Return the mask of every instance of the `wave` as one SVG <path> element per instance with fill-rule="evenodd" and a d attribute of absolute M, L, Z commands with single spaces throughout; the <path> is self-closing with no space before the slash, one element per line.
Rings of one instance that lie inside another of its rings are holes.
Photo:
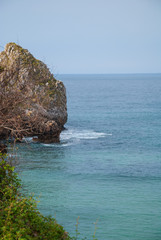
<path fill-rule="evenodd" d="M 59 147 L 57 148 L 62 147 L 67 147 L 75 144 L 77 143 L 71 142 L 62 142 L 58 143 L 51 143 L 47 144 L 43 143 L 40 144 L 46 147 L 52 147 L 56 148 Z"/>
<path fill-rule="evenodd" d="M 67 140 L 72 140 L 76 139 L 75 140 L 87 139 L 91 140 L 89 139 L 96 139 L 104 137 L 110 134 L 108 134 L 101 132 L 96 132 L 92 130 L 79 130 L 73 129 L 69 129 L 64 131 L 63 131 L 60 136 L 60 140 L 62 141 Z"/>

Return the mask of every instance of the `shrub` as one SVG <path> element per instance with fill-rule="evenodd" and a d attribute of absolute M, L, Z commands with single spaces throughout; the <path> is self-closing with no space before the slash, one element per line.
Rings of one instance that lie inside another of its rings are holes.
<path fill-rule="evenodd" d="M 14 167 L 7 163 L 4 155 L 0 154 L 0 239 L 5 240 L 15 240 L 13 239 L 22 240 L 33 240 L 31 239 L 38 240 L 40 239 L 45 240 L 67 240 L 71 239 L 69 235 L 65 231 L 62 226 L 58 224 L 54 218 L 49 217 L 45 217 L 38 211 L 36 202 L 32 197 L 28 196 L 26 197 L 19 193 L 19 189 L 21 186 L 20 180 L 18 179 L 17 175 L 14 171 Z"/>

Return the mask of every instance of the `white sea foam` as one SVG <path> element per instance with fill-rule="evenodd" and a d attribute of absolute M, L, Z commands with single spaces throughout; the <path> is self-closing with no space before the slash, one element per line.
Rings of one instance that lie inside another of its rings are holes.
<path fill-rule="evenodd" d="M 61 142 L 59 143 L 52 143 L 48 144 L 42 143 L 41 144 L 46 147 L 55 147 L 53 148 L 60 147 L 65 147 L 70 146 L 74 144 L 74 142 Z"/>
<path fill-rule="evenodd" d="M 28 143 L 33 142 L 33 137 L 24 137 L 22 140 L 22 142 L 27 142 Z"/>
<path fill-rule="evenodd" d="M 61 134 L 60 138 L 62 141 L 67 140 L 74 140 L 89 139 L 89 140 L 92 139 L 96 139 L 104 137 L 108 135 L 110 135 L 105 133 L 100 132 L 96 132 L 92 130 L 82 130 L 68 129 L 70 130 L 63 131 Z"/>

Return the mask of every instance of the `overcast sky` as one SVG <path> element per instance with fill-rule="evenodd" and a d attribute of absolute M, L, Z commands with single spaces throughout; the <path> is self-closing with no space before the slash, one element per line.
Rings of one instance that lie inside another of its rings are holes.
<path fill-rule="evenodd" d="M 7 42 L 15 42 L 27 49 L 37 58 L 45 62 L 52 70 L 54 74 L 69 73 L 161 73 L 161 0 L 0 0 L 0 46 L 1 51 Z"/>

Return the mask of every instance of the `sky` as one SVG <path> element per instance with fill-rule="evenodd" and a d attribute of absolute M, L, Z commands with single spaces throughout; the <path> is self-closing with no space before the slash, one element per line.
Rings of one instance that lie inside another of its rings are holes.
<path fill-rule="evenodd" d="M 53 73 L 58 74 L 72 73 L 77 74 L 83 74 L 128 73 L 161 73 L 161 0 L 0 0 L 0 51 L 2 51 L 5 45 L 9 42 L 14 42 L 29 50 L 36 58 L 45 62 Z"/>

